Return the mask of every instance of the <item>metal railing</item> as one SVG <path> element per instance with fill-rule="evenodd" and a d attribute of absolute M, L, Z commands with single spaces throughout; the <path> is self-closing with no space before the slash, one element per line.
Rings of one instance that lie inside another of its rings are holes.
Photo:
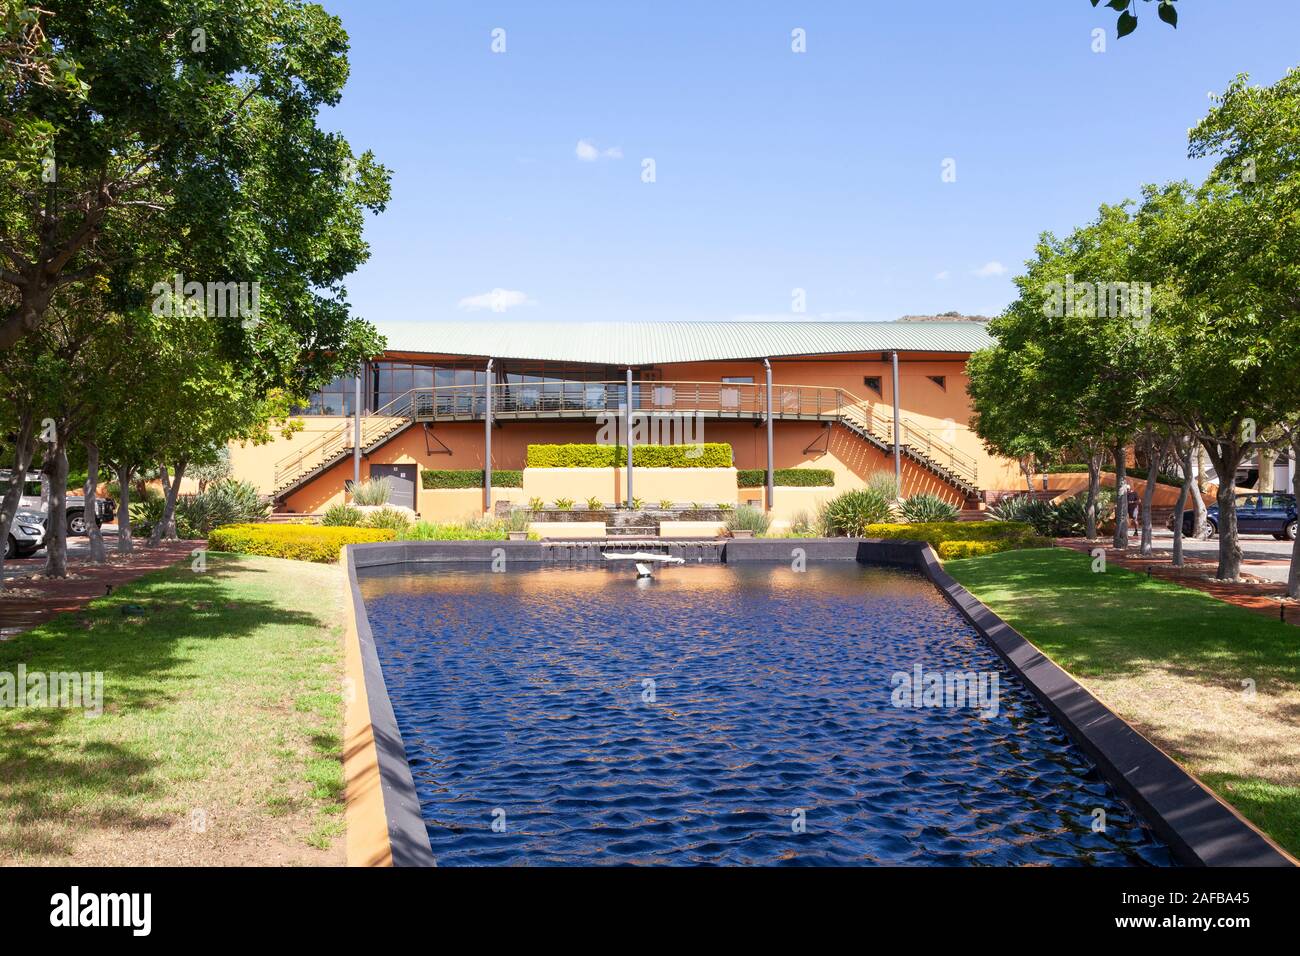
<path fill-rule="evenodd" d="M 493 416 L 512 419 L 569 417 L 585 418 L 622 413 L 629 402 L 627 381 L 501 383 L 419 388 L 402 393 L 381 408 L 362 417 L 361 446 L 366 447 L 405 421 L 423 422 L 483 420 L 490 388 Z M 642 380 L 631 383 L 631 410 L 639 415 L 701 415 L 720 418 L 764 418 L 768 415 L 766 387 L 761 384 Z M 876 404 L 869 403 L 838 387 L 773 384 L 771 414 L 777 419 L 847 420 L 889 446 L 893 441 L 893 419 Z M 351 418 L 275 464 L 275 483 L 277 488 L 353 448 Z M 900 443 L 972 485 L 977 481 L 976 460 L 916 423 L 905 418 L 900 419 Z"/>

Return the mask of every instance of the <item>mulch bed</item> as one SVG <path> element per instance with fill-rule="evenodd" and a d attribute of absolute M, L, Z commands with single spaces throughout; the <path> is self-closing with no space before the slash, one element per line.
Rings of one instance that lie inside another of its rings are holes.
<path fill-rule="evenodd" d="M 1300 626 L 1300 602 L 1285 597 L 1286 585 L 1257 578 L 1246 570 L 1251 564 L 1262 564 L 1271 562 L 1242 560 L 1244 581 L 1236 583 L 1213 580 L 1218 567 L 1217 560 L 1209 561 L 1185 557 L 1184 568 L 1172 568 L 1167 556 L 1143 557 L 1134 550 L 1123 553 L 1099 540 L 1091 542 L 1083 539 L 1057 539 L 1056 545 L 1085 553 L 1104 546 L 1108 563 L 1201 590 L 1220 600 Z"/>
<path fill-rule="evenodd" d="M 0 640 L 5 640 L 47 621 L 60 613 L 78 610 L 94 599 L 106 595 L 110 588 L 133 581 L 152 571 L 168 567 L 189 558 L 193 549 L 204 546 L 204 541 L 174 541 L 152 548 L 137 543 L 133 555 L 119 555 L 109 545 L 107 565 L 94 565 L 83 559 L 68 559 L 69 578 L 61 580 L 46 579 L 40 574 L 44 560 L 29 562 L 33 575 L 6 578 L 0 596 Z M 28 567 L 28 562 L 6 562 L 6 569 Z"/>

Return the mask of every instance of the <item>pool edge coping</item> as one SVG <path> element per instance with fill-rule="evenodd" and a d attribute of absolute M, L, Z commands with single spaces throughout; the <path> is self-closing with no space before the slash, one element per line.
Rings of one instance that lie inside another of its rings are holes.
<path fill-rule="evenodd" d="M 340 562 L 345 570 L 345 602 L 349 607 L 345 637 L 348 643 L 346 678 L 350 680 L 345 727 L 344 755 L 348 866 L 426 867 L 436 866 L 400 733 L 387 690 L 356 573 L 356 561 L 352 546 L 344 547 Z"/>
<path fill-rule="evenodd" d="M 1118 791 L 1129 800 L 1172 851 L 1178 863 L 1185 866 L 1298 866 L 1300 862 L 1109 708 L 951 576 L 928 543 L 916 540 L 847 538 L 729 539 L 723 550 L 723 563 L 788 561 L 796 548 L 810 561 L 833 560 L 912 566 L 924 574 L 1023 682 Z M 491 562 L 497 553 L 531 564 L 545 563 L 541 542 L 481 540 L 346 545 L 343 556 L 368 700 L 369 719 L 375 735 L 375 750 L 394 867 L 436 865 L 378 658 L 356 575 L 358 568 L 398 564 Z M 359 564 L 358 556 L 374 558 Z"/>

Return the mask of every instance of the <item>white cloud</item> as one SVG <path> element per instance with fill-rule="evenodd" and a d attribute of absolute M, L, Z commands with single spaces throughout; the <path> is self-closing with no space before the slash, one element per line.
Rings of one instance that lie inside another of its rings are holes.
<path fill-rule="evenodd" d="M 999 261 L 993 260 L 972 271 L 972 275 L 983 278 L 1002 276 L 1009 270 Z"/>
<path fill-rule="evenodd" d="M 623 159 L 623 153 L 620 147 L 614 146 L 602 150 L 589 140 L 580 139 L 575 149 L 575 154 L 579 160 L 586 162 L 593 162 L 603 159 Z"/>
<path fill-rule="evenodd" d="M 502 312 L 518 306 L 536 304 L 527 294 L 521 291 L 497 288 L 489 292 L 462 298 L 457 304 L 460 310 L 471 311 L 490 310 L 496 312 Z"/>
<path fill-rule="evenodd" d="M 949 270 L 943 270 L 934 275 L 934 280 L 941 282 L 949 280 L 950 275 Z"/>

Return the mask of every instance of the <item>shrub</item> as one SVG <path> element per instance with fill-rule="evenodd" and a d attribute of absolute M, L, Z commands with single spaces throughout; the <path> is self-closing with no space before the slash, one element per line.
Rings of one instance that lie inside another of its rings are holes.
<path fill-rule="evenodd" d="M 203 537 L 214 528 L 225 525 L 249 523 L 266 517 L 272 509 L 269 499 L 263 497 L 254 485 L 245 481 L 226 479 L 212 482 L 204 493 L 177 499 L 176 516 L 178 535 L 184 526 L 189 531 L 182 537 Z M 157 518 L 161 520 L 161 508 Z"/>
<path fill-rule="evenodd" d="M 825 487 L 834 485 L 834 472 L 829 469 L 799 468 L 774 469 L 774 482 L 775 486 L 796 487 Z M 766 486 L 766 469 L 744 469 L 737 472 L 737 486 L 741 488 L 756 488 Z"/>
<path fill-rule="evenodd" d="M 517 509 L 512 509 L 502 523 L 505 531 L 528 531 L 531 523 L 531 515 L 528 511 Z"/>
<path fill-rule="evenodd" d="M 987 510 L 991 520 L 1000 521 L 1024 522 L 1031 524 L 1039 535 L 1052 535 L 1056 524 L 1056 508 L 1050 502 L 1032 498 L 1027 495 L 1021 495 L 995 504 Z"/>
<path fill-rule="evenodd" d="M 587 499 L 586 503 L 588 510 L 602 510 L 604 506 L 600 498 L 593 496 Z"/>
<path fill-rule="evenodd" d="M 364 516 L 362 512 L 353 506 L 345 504 L 331 506 L 324 514 L 321 522 L 321 526 L 345 526 L 356 527 L 362 525 Z"/>
<path fill-rule="evenodd" d="M 810 533 L 813 529 L 813 522 L 807 510 L 799 510 L 793 514 L 790 523 L 790 531 L 797 534 L 805 534 Z"/>
<path fill-rule="evenodd" d="M 1079 537 L 1086 533 L 1086 509 L 1087 495 L 1085 491 L 1065 499 L 1055 506 L 1055 518 L 1053 526 L 1053 534 L 1060 537 Z M 1113 518 L 1115 495 L 1114 490 L 1103 488 L 1099 490 L 1097 501 L 1097 524 L 1099 529 L 1108 517 Z"/>
<path fill-rule="evenodd" d="M 868 475 L 865 484 L 867 488 L 892 502 L 896 501 L 900 496 L 899 482 L 892 471 L 876 471 Z"/>
<path fill-rule="evenodd" d="M 748 505 L 741 505 L 729 514 L 725 522 L 725 526 L 728 531 L 746 530 L 750 531 L 756 536 L 764 534 L 770 526 L 770 519 L 766 512 L 761 509 Z"/>
<path fill-rule="evenodd" d="M 927 541 L 942 559 L 968 557 L 1022 548 L 1052 547 L 1053 539 L 1036 535 L 1032 526 L 1027 523 L 1009 522 L 938 522 L 907 524 L 890 523 L 867 526 L 864 537 L 875 538 Z"/>
<path fill-rule="evenodd" d="M 392 488 L 392 481 L 386 477 L 372 479 L 364 480 L 353 485 L 352 490 L 352 504 L 363 506 L 379 506 L 387 504 L 390 499 Z"/>
<path fill-rule="evenodd" d="M 400 534 L 406 531 L 411 526 L 412 522 L 408 514 L 394 508 L 384 507 L 379 510 L 371 512 L 363 518 L 363 527 L 378 529 L 390 529 Z"/>
<path fill-rule="evenodd" d="M 538 511 L 544 509 L 546 503 L 539 497 L 531 497 L 528 506 L 531 511 Z"/>
<path fill-rule="evenodd" d="M 670 510 L 674 507 L 674 502 L 668 499 L 661 499 L 658 504 L 659 508 L 662 510 Z"/>
<path fill-rule="evenodd" d="M 423 489 L 458 489 L 481 488 L 484 482 L 484 470 L 452 470 L 422 469 L 421 474 L 421 481 Z M 495 488 L 515 488 L 522 487 L 522 470 L 494 469 L 492 473 L 492 483 Z"/>
<path fill-rule="evenodd" d="M 906 521 L 915 523 L 932 522 L 946 522 L 955 521 L 960 514 L 960 508 L 930 493 L 920 493 L 912 496 L 904 501 L 899 510 L 901 515 Z"/>
<path fill-rule="evenodd" d="M 566 497 L 556 499 L 554 503 L 556 509 L 565 511 L 572 510 L 575 504 L 574 500 Z"/>
<path fill-rule="evenodd" d="M 590 444 L 534 444 L 527 447 L 526 463 L 528 467 L 608 468 L 626 466 L 627 454 L 625 446 Z M 733 464 L 732 447 L 725 443 L 705 443 L 690 445 L 639 445 L 634 447 L 633 464 L 638 467 L 729 467 Z"/>
<path fill-rule="evenodd" d="M 216 551 L 226 551 L 324 563 L 337 561 L 343 545 L 394 540 L 395 534 L 392 529 L 263 524 L 237 524 L 214 529 L 208 536 L 209 547 Z"/>
<path fill-rule="evenodd" d="M 844 492 L 822 505 L 819 522 L 821 532 L 827 536 L 841 536 L 858 537 L 863 535 L 867 526 L 888 521 L 894 516 L 894 501 L 871 486 Z"/>

